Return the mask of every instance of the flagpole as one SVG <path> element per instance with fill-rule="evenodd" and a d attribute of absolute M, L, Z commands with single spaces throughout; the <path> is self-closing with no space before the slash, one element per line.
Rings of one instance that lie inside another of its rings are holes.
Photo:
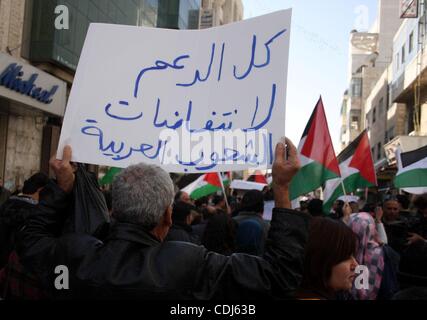
<path fill-rule="evenodd" d="M 224 197 L 228 211 L 231 213 L 231 210 L 229 206 L 227 196 L 225 190 L 225 188 L 223 182 L 222 177 L 219 171 L 218 174 L 217 172 L 221 185 L 222 189 L 224 196 Z"/>
<path fill-rule="evenodd" d="M 345 197 L 347 195 L 344 184 L 341 178 L 341 184 L 344 194 Z"/>

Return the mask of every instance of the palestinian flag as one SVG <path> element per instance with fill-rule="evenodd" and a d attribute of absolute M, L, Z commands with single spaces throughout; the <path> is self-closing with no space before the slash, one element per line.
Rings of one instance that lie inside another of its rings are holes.
<path fill-rule="evenodd" d="M 399 150 L 397 150 L 396 155 L 398 166 L 398 171 L 394 180 L 394 184 L 396 188 L 403 189 L 410 193 L 414 193 L 418 194 L 423 193 L 425 187 L 427 190 L 427 146 L 423 147 L 413 151 L 403 153 Z"/>
<path fill-rule="evenodd" d="M 365 130 L 345 149 L 340 154 L 338 158 L 341 175 L 341 178 L 339 178 L 327 181 L 324 190 L 324 213 L 329 214 L 333 204 L 338 198 L 344 194 L 341 182 L 342 180 L 346 192 L 350 193 L 355 191 L 359 188 L 365 188 L 377 185 L 376 175 L 367 131 Z"/>
<path fill-rule="evenodd" d="M 320 98 L 312 114 L 306 127 L 299 145 L 298 150 L 299 157 L 301 164 L 301 168 L 291 181 L 290 190 L 290 199 L 295 201 L 298 197 L 313 191 L 323 185 L 325 181 L 340 177 L 340 172 L 329 131 L 323 104 L 322 99 Z"/>
<path fill-rule="evenodd" d="M 109 185 L 107 184 L 112 184 L 113 181 L 115 176 L 122 171 L 122 170 L 123 169 L 111 167 L 104 176 L 99 182 L 100 186 Z"/>
<path fill-rule="evenodd" d="M 264 184 L 268 184 L 267 180 L 265 176 L 266 175 L 263 175 L 261 171 L 256 171 L 254 174 L 248 177 L 247 181 L 252 182 L 260 183 Z"/>
<path fill-rule="evenodd" d="M 192 183 L 180 191 L 185 192 L 189 194 L 191 199 L 196 200 L 212 194 L 218 191 L 222 191 L 222 187 L 220 179 L 220 173 L 208 173 L 201 176 L 196 180 Z M 229 185 L 230 183 L 229 177 L 226 175 L 222 177 L 224 186 Z"/>

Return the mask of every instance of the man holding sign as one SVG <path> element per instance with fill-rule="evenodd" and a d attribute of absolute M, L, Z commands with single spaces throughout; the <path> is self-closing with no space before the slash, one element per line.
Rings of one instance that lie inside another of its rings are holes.
<path fill-rule="evenodd" d="M 285 155 L 285 143 L 279 143 L 276 148 L 273 169 L 273 183 L 275 194 L 275 207 L 265 252 L 262 258 L 243 254 L 224 256 L 209 252 L 204 247 L 182 242 L 163 242 L 172 222 L 171 217 L 174 194 L 172 181 L 167 173 L 155 165 L 141 164 L 129 167 L 119 174 L 113 184 L 113 216 L 117 220 L 104 243 L 89 235 L 73 234 L 55 238 L 68 206 L 67 194 L 72 191 L 75 177 L 70 163 L 72 152 L 69 146 L 65 147 L 63 160 L 51 160 L 51 166 L 57 176 L 57 184 L 51 183 L 41 197 L 39 211 L 27 223 L 22 232 L 19 254 L 23 263 L 37 274 L 47 287 L 53 289 L 55 276 L 53 272 L 58 264 L 69 269 L 69 290 L 59 292 L 52 290 L 54 295 L 64 295 L 68 298 L 175 299 L 252 299 L 291 298 L 300 281 L 303 269 L 304 249 L 308 234 L 308 217 L 290 209 L 289 192 L 289 183 L 299 168 L 297 150 L 291 142 L 287 140 L 289 159 Z"/>
<path fill-rule="evenodd" d="M 62 160 L 52 160 L 51 165 L 58 182 L 47 187 L 39 206 L 39 212 L 24 228 L 19 249 L 22 262 L 38 274 L 47 287 L 53 289 L 55 267 L 64 265 L 69 271 L 69 290 L 58 292 L 68 297 L 152 299 L 198 299 L 291 298 L 301 279 L 305 244 L 307 239 L 308 218 L 290 209 L 288 185 L 299 168 L 297 150 L 290 141 L 279 142 L 284 134 L 287 66 L 289 47 L 291 10 L 287 10 L 223 27 L 200 31 L 179 31 L 96 24 L 90 26 L 71 93 L 61 136 L 58 154 Z M 173 184 L 167 172 L 213 172 L 273 167 L 275 207 L 264 255 L 260 258 L 243 254 L 224 256 L 209 252 L 203 247 L 181 242 L 163 242 L 172 223 Z M 73 189 L 74 177 L 71 161 L 125 168 L 113 181 L 113 215 L 115 222 L 103 243 L 91 235 L 72 234 L 56 238 L 59 226 L 69 205 L 67 194 Z"/>

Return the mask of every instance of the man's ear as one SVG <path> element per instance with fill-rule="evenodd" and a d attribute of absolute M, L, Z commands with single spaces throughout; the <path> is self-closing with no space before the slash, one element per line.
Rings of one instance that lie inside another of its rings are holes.
<path fill-rule="evenodd" d="M 163 217 L 164 224 L 170 227 L 172 224 L 172 206 L 169 206 L 166 210 L 164 214 L 164 219 Z"/>

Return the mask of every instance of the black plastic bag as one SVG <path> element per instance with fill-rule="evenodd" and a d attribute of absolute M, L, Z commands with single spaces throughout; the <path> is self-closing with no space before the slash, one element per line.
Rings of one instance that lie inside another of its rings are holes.
<path fill-rule="evenodd" d="M 77 164 L 77 170 L 75 174 L 75 182 L 73 190 L 73 206 L 72 211 L 65 225 L 64 232 L 81 233 L 95 235 L 101 230 L 105 230 L 106 226 L 108 226 L 110 222 L 110 218 L 106 202 L 95 175 L 87 171 L 83 164 Z"/>

